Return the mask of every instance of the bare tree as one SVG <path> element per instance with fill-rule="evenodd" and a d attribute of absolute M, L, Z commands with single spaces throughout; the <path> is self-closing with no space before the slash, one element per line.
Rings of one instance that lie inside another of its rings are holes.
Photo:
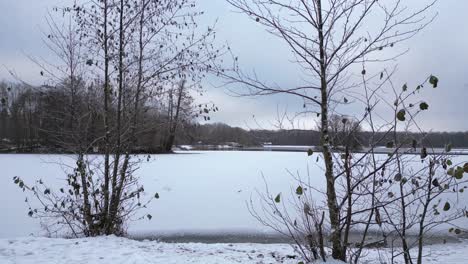
<path fill-rule="evenodd" d="M 196 19 L 201 13 L 193 10 L 195 6 L 192 1 L 118 0 L 101 0 L 55 9 L 69 19 L 67 27 L 58 27 L 54 20 L 49 21 L 51 32 L 48 36 L 49 45 L 62 61 L 62 67 L 51 67 L 44 63 L 41 75 L 47 76 L 68 102 L 57 102 L 55 97 L 51 100 L 61 106 L 59 113 L 67 130 L 52 128 L 52 133 L 62 140 L 60 146 L 71 142 L 75 145 L 76 165 L 67 176 L 67 185 L 59 190 L 51 190 L 41 179 L 33 185 L 28 185 L 18 178 L 14 181 L 24 190 L 30 190 L 39 201 L 41 206 L 31 211 L 30 215 L 45 219 L 61 219 L 50 223 L 58 230 L 64 227 L 74 236 L 93 236 L 107 234 L 124 235 L 127 223 L 134 218 L 137 210 L 146 206 L 147 202 L 141 200 L 145 189 L 139 183 L 136 173 L 140 159 L 131 155 L 139 137 L 147 131 L 142 119 L 144 112 L 155 106 L 150 102 L 160 99 L 167 87 L 187 79 L 194 83 L 199 83 L 206 73 L 209 63 L 215 61 L 218 53 L 211 42 L 214 38 L 214 32 L 212 28 L 198 34 Z M 97 149 L 103 156 L 96 159 L 88 155 Z M 103 122 L 97 127 L 96 122 Z M 157 193 L 153 198 L 160 198 Z"/>
<path fill-rule="evenodd" d="M 326 183 L 326 196 L 332 255 L 334 259 L 347 260 L 348 243 L 347 239 L 354 211 L 359 211 L 351 194 L 366 181 L 374 177 L 387 165 L 395 159 L 394 155 L 382 162 L 374 161 L 367 171 L 360 171 L 361 180 L 351 181 L 357 177 L 353 171 L 360 162 L 366 161 L 367 154 L 357 159 L 346 150 L 345 155 L 333 156 L 330 129 L 330 116 L 335 115 L 336 107 L 342 104 L 350 104 L 354 101 L 363 102 L 366 107 L 366 111 L 363 116 L 355 116 L 360 122 L 368 117 L 369 113 L 375 109 L 375 100 L 371 100 L 384 84 L 388 84 L 388 75 L 369 95 L 363 87 L 365 82 L 380 76 L 383 80 L 383 74 L 371 74 L 365 66 L 375 62 L 382 62 L 396 58 L 402 54 L 384 55 L 382 51 L 393 47 L 415 35 L 431 22 L 435 16 L 428 15 L 429 10 L 436 1 L 429 1 L 423 7 L 413 11 L 406 7 L 402 1 L 352 0 L 273 1 L 253 0 L 226 0 L 235 8 L 266 28 L 268 32 L 285 42 L 294 56 L 295 62 L 305 74 L 305 84 L 295 87 L 284 87 L 260 80 L 255 74 L 251 75 L 244 73 L 239 67 L 236 58 L 232 71 L 218 70 L 218 74 L 224 78 L 228 84 L 243 84 L 245 90 L 237 91 L 241 95 L 260 95 L 283 94 L 298 96 L 315 109 L 319 118 L 321 140 L 320 147 L 323 160 Z M 395 122 L 385 121 L 387 133 L 396 129 Z M 347 195 L 341 197 L 338 188 L 342 183 Z M 375 139 L 370 143 L 371 149 L 369 153 L 373 153 L 373 146 L 383 139 Z M 356 70 L 362 74 L 363 80 L 356 79 Z M 371 208 L 370 215 L 375 216 L 377 211 Z M 343 221 L 348 223 L 343 228 Z"/>

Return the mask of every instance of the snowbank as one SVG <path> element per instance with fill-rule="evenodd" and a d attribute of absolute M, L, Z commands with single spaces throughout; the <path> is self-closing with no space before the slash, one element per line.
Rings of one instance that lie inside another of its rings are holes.
<path fill-rule="evenodd" d="M 160 243 L 153 241 L 138 241 L 110 236 L 97 238 L 64 240 L 66 239 L 26 238 L 7 240 L 0 240 L 0 263 L 5 264 L 15 263 L 22 264 L 34 263 L 38 264 L 61 263 L 73 264 L 78 263 L 96 264 L 109 263 L 117 264 L 122 263 L 140 263 L 144 264 L 157 263 L 171 264 L 176 263 L 201 263 L 205 264 L 216 263 L 275 263 L 279 262 L 286 263 L 295 263 L 299 261 L 288 258 L 287 254 L 293 254 L 291 247 L 287 245 L 232 244 L 176 244 Z"/>
<path fill-rule="evenodd" d="M 296 264 L 300 261 L 290 245 L 282 244 L 202 244 L 198 243 L 176 244 L 160 243 L 156 241 L 138 241 L 112 236 L 107 237 L 74 239 L 59 239 L 28 237 L 15 239 L 0 239 L 0 263 L 5 264 L 44 264 L 55 263 L 78 264 L 101 264 L 105 263 L 120 264 L 140 264 L 162 263 L 166 264 L 193 263 L 207 264 L 216 263 L 224 264 L 237 263 L 285 263 Z M 465 263 L 468 258 L 468 242 L 456 244 L 436 245 L 428 247 L 425 253 L 424 263 L 433 263 L 460 264 Z M 362 263 L 382 263 L 387 260 L 382 258 L 383 254 L 376 249 L 372 249 L 365 256 Z M 329 261 L 328 264 L 339 264 L 340 262 Z M 395 263 L 402 263 L 400 260 Z"/>

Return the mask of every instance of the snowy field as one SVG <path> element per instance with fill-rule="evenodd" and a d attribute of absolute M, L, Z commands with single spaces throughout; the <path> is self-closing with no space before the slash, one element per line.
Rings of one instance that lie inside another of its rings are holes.
<path fill-rule="evenodd" d="M 77 239 L 66 240 L 62 239 L 34 238 L 0 239 L 0 264 L 48 264 L 55 263 L 78 264 L 100 264 L 104 263 L 123 264 L 163 264 L 197 263 L 204 264 L 211 264 L 220 263 L 224 264 L 239 263 L 253 264 L 276 263 L 296 264 L 300 261 L 291 246 L 279 244 L 203 244 L 196 243 L 178 244 L 159 243 L 154 241 L 138 241 L 114 237 L 108 237 Z M 425 252 L 424 263 L 433 264 L 439 263 L 450 264 L 463 264 L 468 262 L 468 242 L 456 244 L 436 245 L 427 247 Z M 388 258 L 388 252 L 371 249 L 363 258 L 363 263 L 391 263 Z M 340 262 L 325 262 L 333 264 Z M 402 263 L 400 260 L 393 263 Z"/>

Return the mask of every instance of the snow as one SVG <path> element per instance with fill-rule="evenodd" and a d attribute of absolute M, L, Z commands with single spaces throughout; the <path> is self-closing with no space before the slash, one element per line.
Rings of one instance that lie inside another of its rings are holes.
<path fill-rule="evenodd" d="M 189 145 L 178 145 L 177 147 L 182 150 L 192 150 L 193 148 L 193 146 Z"/>
<path fill-rule="evenodd" d="M 208 151 L 192 152 L 185 151 L 180 154 L 154 155 L 147 163 L 145 154 L 141 156 L 143 162 L 137 172 L 140 177 L 148 196 L 153 196 L 157 191 L 160 195 L 160 199 L 154 200 L 142 214 L 150 213 L 153 217 L 151 221 L 146 219 L 132 223 L 129 228 L 130 234 L 201 232 L 265 232 L 269 230 L 256 221 L 247 210 L 246 203 L 251 197 L 255 199 L 256 190 L 264 191 L 265 186 L 262 176 L 267 180 L 270 190 L 274 193 L 290 193 L 296 183 L 286 170 L 306 176 L 309 166 L 311 172 L 320 173 L 314 159 L 309 158 L 305 153 L 277 152 L 263 152 Z M 27 216 L 28 208 L 24 202 L 25 195 L 13 182 L 12 178 L 17 175 L 29 183 L 40 178 L 51 187 L 58 186 L 64 183 L 66 169 L 58 163 L 73 165 L 73 159 L 64 155 L 0 155 L 0 167 L 2 171 L 0 182 L 2 189 L 0 193 L 0 211 L 8 212 L 8 216 L 0 219 L 0 238 L 26 236 L 32 233 L 41 235 L 41 228 L 37 220 Z M 317 186 L 322 185 L 322 177 L 316 177 Z"/>
<path fill-rule="evenodd" d="M 154 216 L 151 221 L 147 219 L 131 223 L 128 230 L 130 235 L 143 235 L 177 233 L 270 232 L 251 216 L 246 207 L 246 202 L 256 198 L 255 194 L 256 190 L 264 191 L 265 186 L 264 179 L 267 181 L 271 192 L 287 194 L 294 191 L 296 183 L 289 173 L 305 176 L 309 175 L 315 186 L 324 186 L 321 168 L 316 163 L 314 159 L 301 152 L 265 152 L 205 151 L 199 152 L 185 151 L 180 154 L 152 156 L 150 160 L 146 162 L 146 154 L 139 157 L 144 160 L 138 173 L 149 197 L 158 192 L 161 198 L 152 202 L 142 214 L 150 213 Z M 155 241 L 138 241 L 114 237 L 85 238 L 68 240 L 64 239 L 37 237 L 45 234 L 42 230 L 38 220 L 27 216 L 28 209 L 24 201 L 25 195 L 12 181 L 13 176 L 21 176 L 27 183 L 41 178 L 51 187 L 63 185 L 68 165 L 73 166 L 74 159 L 64 155 L 0 155 L 0 166 L 2 173 L 0 180 L 0 210 L 5 217 L 0 217 L 0 263 L 65 263 L 69 264 L 82 263 L 279 263 L 298 263 L 299 259 L 288 259 L 288 255 L 295 255 L 293 248 L 285 244 L 237 244 L 163 243 Z M 425 251 L 425 263 L 465 263 L 468 258 L 468 241 L 456 244 L 434 245 L 428 246 Z M 381 251 L 373 249 L 365 253 L 364 259 L 369 263 L 381 263 L 376 261 L 385 252 L 388 257 L 388 249 Z"/>
<path fill-rule="evenodd" d="M 313 185 L 319 188 L 325 186 L 321 168 L 316 162 L 315 155 L 309 158 L 305 152 L 233 151 L 184 151 L 177 154 L 153 155 L 148 162 L 145 155 L 141 155 L 142 163 L 138 172 L 148 197 L 153 196 L 157 191 L 161 198 L 153 201 L 145 210 L 141 211 L 141 215 L 149 214 L 153 216 L 152 220 L 146 219 L 130 223 L 129 234 L 139 236 L 176 233 L 263 233 L 271 231 L 252 217 L 247 209 L 246 203 L 251 199 L 258 205 L 256 191 L 264 192 L 266 180 L 271 194 L 281 193 L 285 197 L 294 192 L 298 184 L 289 173 L 305 177 L 309 175 Z M 26 194 L 13 184 L 12 178 L 17 175 L 29 183 L 40 178 L 52 188 L 64 184 L 67 167 L 63 165 L 73 166 L 74 158 L 64 155 L 37 155 L 9 154 L 0 156 L 0 167 L 2 171 L 0 182 L 2 189 L 0 193 L 0 210 L 9 216 L 0 218 L 0 238 L 7 238 L 34 235 L 45 235 L 37 219 L 30 218 L 27 214 L 28 208 L 24 202 Z"/>
<path fill-rule="evenodd" d="M 4 239 L 0 240 L 0 262 L 5 264 L 14 263 L 22 264 L 33 263 L 39 264 L 60 263 L 74 264 L 79 263 L 97 264 L 106 263 L 148 263 L 202 263 L 206 264 L 215 263 L 276 263 L 282 261 L 286 263 L 297 263 L 299 260 L 287 259 L 287 254 L 293 254 L 292 248 L 288 245 L 231 244 L 201 244 L 197 243 L 183 244 L 171 244 L 152 241 L 138 241 L 110 236 L 106 237 L 68 240 L 62 239 L 32 238 L 24 238 L 8 240 Z"/>
<path fill-rule="evenodd" d="M 204 244 L 196 243 L 176 244 L 162 243 L 155 241 L 139 241 L 111 236 L 106 237 L 73 239 L 61 239 L 30 237 L 11 239 L 0 239 L 0 264 L 46 264 L 55 263 L 78 264 L 99 264 L 104 263 L 125 264 L 142 263 L 146 264 L 157 263 L 171 264 L 180 263 L 198 263 L 203 264 L 220 263 L 224 264 L 237 263 L 274 263 L 297 264 L 300 260 L 290 245 L 284 244 Z M 434 263 L 460 264 L 465 263 L 468 258 L 468 242 L 461 243 L 429 246 L 425 252 L 423 263 Z M 385 260 L 385 253 L 372 248 L 362 259 L 362 263 L 384 263 L 378 260 Z M 329 264 L 337 264 L 342 263 L 337 261 L 328 261 Z M 396 263 L 402 263 L 402 259 L 397 259 Z"/>
<path fill-rule="evenodd" d="M 306 152 L 307 150 L 315 148 L 316 147 L 310 146 L 291 145 L 263 145 L 263 149 L 264 148 L 267 150 L 289 150 L 302 151 Z"/>

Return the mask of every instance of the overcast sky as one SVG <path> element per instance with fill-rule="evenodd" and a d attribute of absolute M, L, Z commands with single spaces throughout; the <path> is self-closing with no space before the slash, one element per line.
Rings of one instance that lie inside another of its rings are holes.
<path fill-rule="evenodd" d="M 468 130 L 468 11 L 468 0 L 440 0 L 431 12 L 438 13 L 437 19 L 421 33 L 401 45 L 411 50 L 403 57 L 399 58 L 397 62 L 399 69 L 397 77 L 404 83 L 416 83 L 430 74 L 436 74 L 441 80 L 439 89 L 433 89 L 423 92 L 422 97 L 429 103 L 431 111 L 422 117 L 422 124 L 424 128 L 437 131 L 455 131 Z M 245 71 L 255 69 L 261 76 L 285 85 L 297 83 L 297 69 L 290 63 L 291 55 L 284 43 L 264 31 L 259 24 L 251 21 L 241 14 L 236 13 L 224 0 L 199 0 L 199 8 L 207 12 L 202 23 L 211 23 L 218 19 L 217 27 L 218 39 L 229 43 L 239 58 Z M 51 56 L 42 42 L 45 14 L 55 5 L 71 4 L 72 0 L 0 0 L 0 72 L 0 79 L 12 79 L 6 69 L 12 69 L 23 79 L 36 84 L 40 83 L 39 71 L 26 56 L 30 55 L 47 58 Z M 232 97 L 223 89 L 210 87 L 211 81 L 206 84 L 208 92 L 203 100 L 213 100 L 222 110 L 212 117 L 212 121 L 218 121 L 237 126 L 254 128 L 263 127 L 269 128 L 276 118 L 278 109 L 293 112 L 302 107 L 302 102 L 294 98 L 286 96 L 275 96 L 252 99 Z M 414 4 L 425 0 L 405 0 L 409 3 Z"/>

